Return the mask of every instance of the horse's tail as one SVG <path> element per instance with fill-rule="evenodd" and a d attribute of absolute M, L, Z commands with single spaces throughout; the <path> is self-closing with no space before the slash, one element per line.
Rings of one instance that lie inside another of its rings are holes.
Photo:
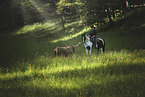
<path fill-rule="evenodd" d="M 103 54 L 105 51 L 105 40 L 104 42 L 103 49 Z"/>
<path fill-rule="evenodd" d="M 81 42 L 78 43 L 78 44 L 73 47 L 77 47 Z"/>

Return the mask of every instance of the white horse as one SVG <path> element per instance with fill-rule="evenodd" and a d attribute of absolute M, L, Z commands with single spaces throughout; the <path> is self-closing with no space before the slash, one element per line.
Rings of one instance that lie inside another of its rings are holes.
<path fill-rule="evenodd" d="M 90 56 L 91 54 L 93 44 L 90 40 L 90 39 L 87 35 L 83 34 L 82 35 L 82 41 L 83 41 L 86 52 L 87 56 L 88 54 L 88 50 L 89 52 Z"/>
<path fill-rule="evenodd" d="M 86 53 L 88 56 L 88 49 L 90 54 L 91 55 L 92 48 L 93 44 L 90 39 L 90 37 L 86 36 L 88 35 L 82 34 L 82 39 L 84 43 L 85 51 L 86 49 Z M 104 54 L 105 48 L 105 41 L 103 39 L 99 38 L 96 39 L 96 45 L 95 43 L 96 49 L 98 49 L 99 54 L 100 54 L 102 50 Z"/>

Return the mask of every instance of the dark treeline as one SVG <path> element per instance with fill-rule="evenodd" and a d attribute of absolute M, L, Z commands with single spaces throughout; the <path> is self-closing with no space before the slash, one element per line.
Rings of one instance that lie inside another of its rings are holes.
<path fill-rule="evenodd" d="M 2 32 L 9 29 L 13 29 L 19 26 L 22 26 L 23 25 L 23 21 L 22 18 L 23 20 L 22 15 L 17 11 L 19 11 L 19 7 L 12 7 L 11 5 L 11 1 L 9 0 L 1 0 L 0 3 L 0 32 Z"/>
<path fill-rule="evenodd" d="M 54 18 L 56 11 L 56 3 L 59 1 L 55 0 L 56 1 L 48 0 L 0 0 L 0 33 L 6 31 L 7 31 L 21 27 L 28 24 L 32 24 L 36 22 L 42 22 L 46 20 L 48 20 Z"/>
<path fill-rule="evenodd" d="M 64 18 L 63 22 L 68 20 L 69 18 L 69 21 L 75 17 L 76 17 L 83 20 L 84 23 L 88 25 L 93 25 L 91 24 L 97 23 L 95 24 L 102 28 L 103 25 L 107 23 L 105 22 L 110 22 L 111 25 L 113 21 L 116 17 L 121 16 L 125 16 L 125 14 L 128 10 L 132 10 L 133 8 L 137 7 L 136 5 L 140 6 L 138 7 L 143 7 L 145 3 L 145 1 L 143 0 L 61 0 L 56 4 L 58 5 L 57 10 L 57 11 L 60 15 L 64 17 Z"/>
<path fill-rule="evenodd" d="M 107 22 L 108 22 L 112 23 L 115 18 L 119 16 L 124 16 L 126 11 L 129 9 L 137 7 L 141 7 L 145 6 L 145 1 L 143 0 L 1 0 L 0 3 L 0 32 L 17 28 L 27 24 L 31 24 L 37 22 L 41 22 L 49 20 L 56 18 L 59 18 L 62 22 L 63 27 L 65 28 L 64 25 L 67 22 L 71 22 L 77 19 L 81 19 L 82 21 L 88 25 L 91 25 L 95 23 L 99 26 L 101 27 Z"/>

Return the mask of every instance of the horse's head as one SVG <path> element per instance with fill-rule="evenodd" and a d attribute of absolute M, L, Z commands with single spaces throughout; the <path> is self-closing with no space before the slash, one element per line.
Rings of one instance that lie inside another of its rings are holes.
<path fill-rule="evenodd" d="M 82 40 L 85 44 L 86 41 L 90 41 L 90 37 L 84 34 L 82 34 Z"/>
<path fill-rule="evenodd" d="M 85 44 L 86 36 L 85 34 L 82 34 L 82 40 Z"/>

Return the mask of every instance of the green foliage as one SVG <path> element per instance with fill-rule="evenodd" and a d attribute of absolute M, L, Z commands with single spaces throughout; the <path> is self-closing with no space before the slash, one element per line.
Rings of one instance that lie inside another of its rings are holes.
<path fill-rule="evenodd" d="M 105 24 L 109 21 L 109 22 L 113 23 L 112 22 L 118 15 L 123 16 L 124 16 L 127 11 L 128 11 L 129 7 L 136 5 L 142 5 L 143 7 L 144 1 L 142 0 L 134 0 L 136 1 L 130 0 L 14 0 L 8 1 L 10 0 L 3 0 L 5 1 L 0 1 L 1 8 L 0 9 L 1 18 L 0 19 L 1 23 L 0 24 L 0 29 L 2 32 L 9 29 L 12 29 L 21 27 L 26 24 L 31 24 L 48 20 L 61 18 L 63 23 L 62 25 L 64 26 L 65 22 L 69 22 L 74 21 L 77 19 L 81 19 L 85 23 L 88 25 L 91 25 L 95 23 L 101 26 Z M 128 3 L 129 5 L 126 4 Z"/>
<path fill-rule="evenodd" d="M 58 8 L 57 6 L 57 12 L 58 14 L 63 13 L 64 7 L 68 6 L 66 7 L 72 7 L 73 10 L 73 8 L 78 9 L 76 7 L 83 5 L 83 3 L 79 0 L 74 1 L 76 2 L 69 2 L 66 0 L 60 0 L 57 4 Z"/>
<path fill-rule="evenodd" d="M 69 2 L 66 0 L 61 0 L 56 4 L 58 5 L 57 9 L 57 13 L 62 14 L 64 17 L 66 12 L 65 9 L 66 7 L 70 9 L 74 9 L 77 13 L 78 14 L 80 19 L 84 21 L 86 24 L 91 25 L 95 23 L 101 25 L 101 26 L 107 22 L 111 22 L 112 24 L 112 22 L 118 15 L 118 14 L 122 16 L 124 16 L 126 11 L 127 11 L 128 8 L 126 8 L 130 6 L 126 5 L 126 0 L 97 0 L 78 0 Z M 131 1 L 128 1 L 129 4 L 131 4 Z M 72 14 L 71 16 L 67 16 L 71 18 Z M 141 2 L 143 1 L 138 1 Z"/>
<path fill-rule="evenodd" d="M 59 14 L 62 13 L 63 9 L 63 6 L 65 6 L 67 2 L 65 1 L 67 0 L 60 0 L 57 4 L 58 7 L 56 12 Z"/>

